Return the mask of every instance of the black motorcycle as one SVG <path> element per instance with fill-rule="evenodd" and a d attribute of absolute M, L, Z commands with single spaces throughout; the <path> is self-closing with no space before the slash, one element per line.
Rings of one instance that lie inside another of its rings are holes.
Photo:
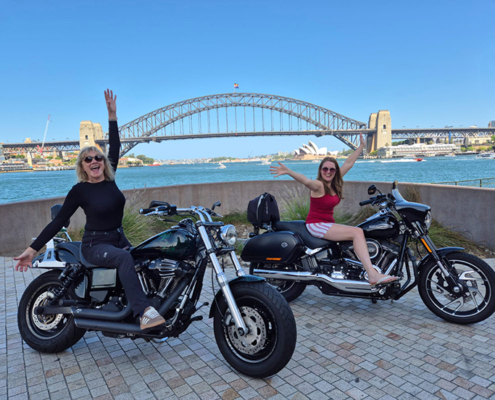
<path fill-rule="evenodd" d="M 235 226 L 212 221 L 212 216 L 222 217 L 213 211 L 218 202 L 210 209 L 195 206 L 180 209 L 165 202 L 153 201 L 148 209 L 140 210 L 141 214 L 161 217 L 177 215 L 192 216 L 196 221 L 186 217 L 171 228 L 130 249 L 141 285 L 151 304 L 166 320 L 166 324 L 147 331 L 140 330 L 139 317 L 133 317 L 116 270 L 93 265 L 86 261 L 81 253 L 81 242 L 72 242 L 67 232 L 68 220 L 60 235 L 49 242 L 45 252 L 33 260 L 33 267 L 51 270 L 36 278 L 26 289 L 21 299 L 18 311 L 18 326 L 23 340 L 32 348 L 41 352 L 56 353 L 71 347 L 81 339 L 87 330 L 100 331 L 105 336 L 159 341 L 169 337 L 176 337 L 187 329 L 191 323 L 202 319 L 202 315 L 194 316 L 197 311 L 208 303 L 198 304 L 207 267 L 210 263 L 220 288 L 213 300 L 209 315 L 214 318 L 214 334 L 221 353 L 232 367 L 245 375 L 262 378 L 272 375 L 284 368 L 294 352 L 297 334 L 294 316 L 286 300 L 262 278 L 246 275 L 237 258 L 234 247 L 237 237 Z M 238 276 L 229 281 L 219 260 L 224 260 L 225 256 L 229 256 Z M 61 206 L 52 207 L 52 218 L 57 214 Z"/>
<path fill-rule="evenodd" d="M 394 182 L 391 193 L 386 195 L 381 193 L 359 204 L 363 206 L 369 204 L 379 207 L 379 212 L 368 218 L 358 226 L 363 229 L 374 268 L 382 273 L 399 277 L 399 281 L 384 285 L 370 286 L 367 274 L 355 253 L 351 242 L 334 242 L 312 237 L 307 230 L 304 221 L 266 221 L 262 226 L 267 232 L 259 235 L 259 225 L 255 225 L 255 231 L 243 250 L 241 260 L 251 263 L 249 273 L 266 278 L 289 302 L 301 296 L 307 285 L 314 285 L 327 295 L 364 298 L 373 300 L 398 300 L 416 286 L 424 303 L 436 315 L 448 321 L 460 324 L 469 324 L 482 321 L 492 315 L 495 310 L 495 271 L 481 259 L 465 252 L 460 247 L 436 248 L 427 233 L 432 221 L 430 206 L 406 201 L 399 192 L 397 182 Z M 420 255 L 419 243 L 428 253 L 418 261 L 411 248 L 415 248 Z M 378 189 L 373 184 L 367 191 L 370 196 L 375 195 Z"/>

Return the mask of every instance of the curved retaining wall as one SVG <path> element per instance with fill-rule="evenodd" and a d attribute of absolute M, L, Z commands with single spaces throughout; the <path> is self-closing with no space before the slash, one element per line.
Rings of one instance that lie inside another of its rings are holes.
<path fill-rule="evenodd" d="M 219 212 L 224 215 L 237 210 L 246 210 L 250 200 L 265 192 L 270 192 L 282 203 L 280 199 L 296 195 L 309 195 L 306 187 L 291 180 L 272 180 L 264 181 L 227 182 L 146 188 L 122 191 L 126 198 L 138 208 L 146 208 L 152 200 L 163 200 L 182 208 L 192 205 L 199 205 L 209 207 L 216 201 L 221 201 L 222 205 Z M 442 224 L 462 233 L 467 237 L 490 248 L 495 251 L 495 213 L 492 208 L 495 201 L 495 189 L 425 184 L 403 184 L 398 185 L 403 194 L 409 186 L 415 187 L 421 196 L 421 202 L 432 207 L 433 217 Z M 5 204 L 0 204 L 0 255 L 14 255 L 25 249 L 50 220 L 50 207 L 55 204 L 62 204 L 64 197 Z M 355 212 L 360 209 L 358 202 L 368 198 L 367 191 L 370 182 L 349 182 L 345 183 L 345 198 L 338 207 L 345 212 Z M 84 226 L 85 217 L 83 212 L 80 208 L 72 218 L 69 229 L 76 229 Z M 384 194 L 390 190 L 391 183 L 374 183 Z"/>

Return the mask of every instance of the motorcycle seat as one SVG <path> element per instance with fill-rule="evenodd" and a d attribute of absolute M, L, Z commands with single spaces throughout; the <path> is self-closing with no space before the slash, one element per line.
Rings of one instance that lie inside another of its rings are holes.
<path fill-rule="evenodd" d="M 306 246 L 312 249 L 329 246 L 328 245 L 332 242 L 324 239 L 317 238 L 311 235 L 307 229 L 305 221 L 275 221 L 271 224 L 275 231 L 291 231 L 298 234 L 301 238 Z"/>

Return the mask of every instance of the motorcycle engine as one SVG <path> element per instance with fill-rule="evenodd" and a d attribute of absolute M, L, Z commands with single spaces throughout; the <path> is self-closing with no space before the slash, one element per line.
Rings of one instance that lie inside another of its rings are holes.
<path fill-rule="evenodd" d="M 169 293 L 173 291 L 179 281 L 186 273 L 190 271 L 193 267 L 185 262 L 167 259 L 163 258 L 164 259 L 157 259 L 150 262 L 146 274 L 146 278 L 151 294 L 156 294 L 163 298 L 167 297 Z"/>
<path fill-rule="evenodd" d="M 347 243 L 341 243 L 342 259 L 333 258 L 328 250 L 315 254 L 315 258 L 322 271 L 334 279 L 362 280 L 366 279 L 365 271 L 361 264 L 359 259 L 356 254 L 353 247 L 352 242 Z M 394 259 L 398 258 L 400 247 L 398 244 L 387 241 L 380 242 L 374 239 L 367 238 L 368 250 L 372 264 L 380 268 L 381 272 L 386 271 Z M 343 259 L 353 260 L 359 262 L 355 264 L 350 261 L 346 261 Z"/>

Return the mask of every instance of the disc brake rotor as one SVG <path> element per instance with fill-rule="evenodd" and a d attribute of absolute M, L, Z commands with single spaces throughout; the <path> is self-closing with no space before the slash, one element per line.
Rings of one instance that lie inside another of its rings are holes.
<path fill-rule="evenodd" d="M 244 322 L 249 330 L 249 333 L 245 336 L 239 336 L 235 324 L 227 326 L 228 335 L 233 346 L 239 351 L 246 354 L 252 355 L 257 353 L 264 347 L 267 340 L 266 331 L 266 325 L 260 313 L 254 309 L 249 307 L 241 307 L 240 311 L 243 318 Z"/>
<path fill-rule="evenodd" d="M 39 306 L 44 306 L 48 300 L 48 296 L 47 291 L 38 297 L 34 303 L 31 313 L 32 320 L 37 328 L 41 330 L 47 331 L 52 329 L 56 327 L 63 318 L 63 314 L 47 315 L 35 315 L 34 310 Z"/>

